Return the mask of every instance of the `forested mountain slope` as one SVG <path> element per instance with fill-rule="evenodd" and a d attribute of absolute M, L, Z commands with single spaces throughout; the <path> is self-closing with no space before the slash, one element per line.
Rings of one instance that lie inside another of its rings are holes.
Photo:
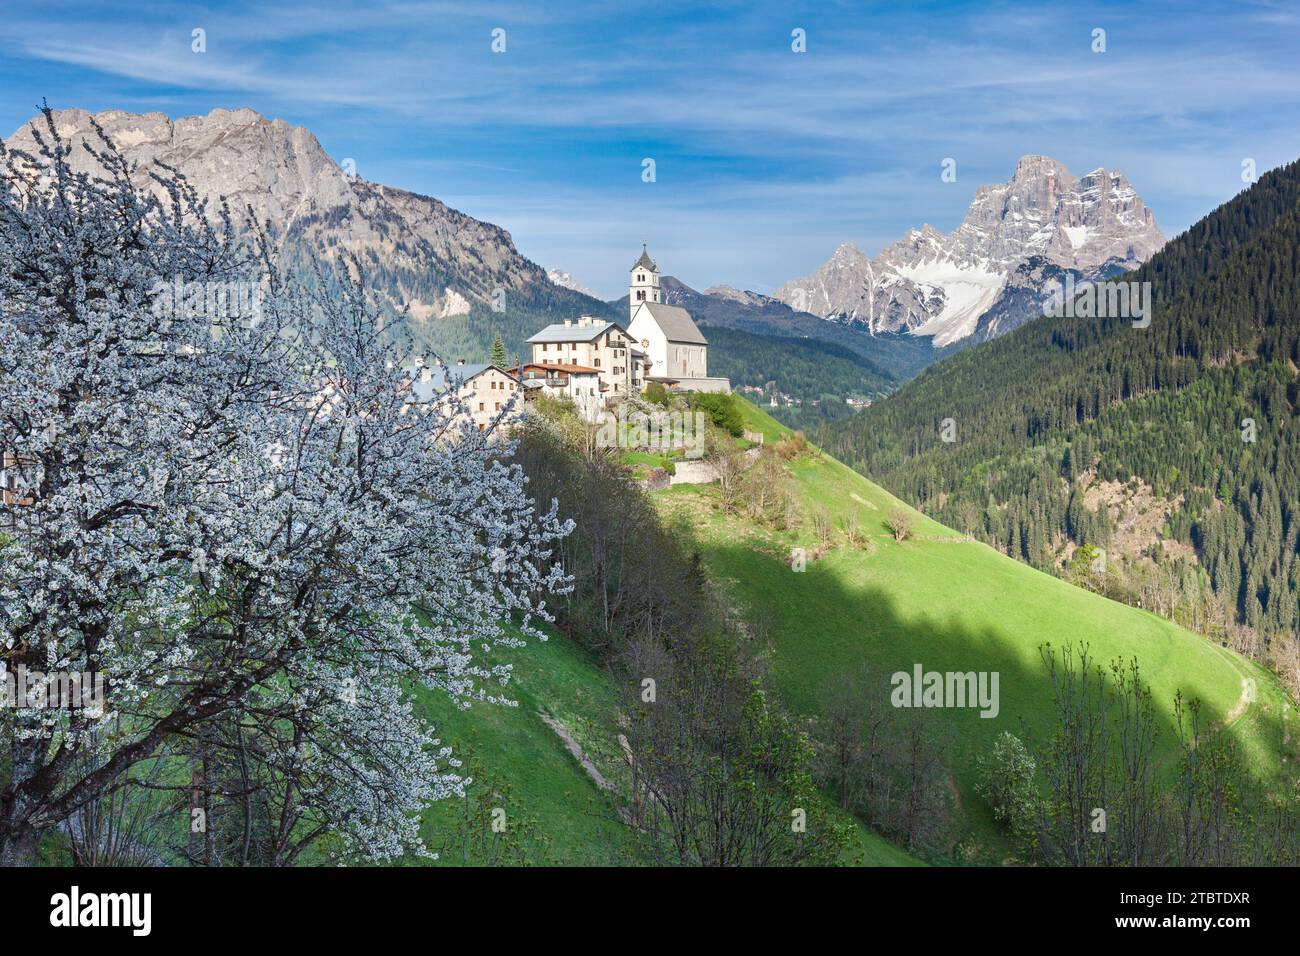
<path fill-rule="evenodd" d="M 894 395 L 852 419 L 831 425 L 819 437 L 832 453 L 947 524 L 1042 568 L 1058 567 L 1085 554 L 1095 587 L 1212 632 L 1228 634 L 1244 650 L 1269 652 L 1293 663 L 1300 575 L 1297 551 L 1300 517 L 1300 444 L 1292 418 L 1300 393 L 1300 162 L 1275 170 L 1195 225 L 1123 280 L 1151 283 L 1153 318 L 1148 328 L 1135 328 L 1127 317 L 1043 318 L 933 366 Z M 1110 560 L 1099 566 L 1095 550 L 1075 553 L 1083 545 L 1109 552 Z"/>
<path fill-rule="evenodd" d="M 877 401 L 897 386 L 892 378 L 848 347 L 811 339 L 760 335 L 721 326 L 704 328 L 710 344 L 710 374 L 728 377 L 734 390 L 743 391 L 756 403 L 768 408 L 772 415 L 791 427 L 809 428 L 821 422 L 833 421 L 852 415 L 858 406 L 849 402 Z"/>

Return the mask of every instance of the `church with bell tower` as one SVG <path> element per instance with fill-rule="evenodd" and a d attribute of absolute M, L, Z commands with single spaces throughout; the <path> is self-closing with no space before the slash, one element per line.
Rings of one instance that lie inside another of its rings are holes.
<path fill-rule="evenodd" d="M 708 344 L 687 309 L 663 302 L 658 268 L 643 242 L 643 251 L 630 270 L 629 287 L 629 323 L 627 327 L 634 348 L 638 348 L 645 354 L 649 370 L 646 381 L 657 381 L 669 388 L 690 391 L 730 391 L 728 379 L 709 376 L 707 357 Z"/>
<path fill-rule="evenodd" d="M 608 404 L 639 392 L 653 381 L 672 391 L 731 392 L 728 378 L 708 375 L 708 343 L 686 308 L 664 302 L 659 271 L 644 242 L 642 252 L 629 271 L 629 314 L 626 324 L 589 315 L 552 324 L 527 339 L 533 353 L 527 376 L 544 375 L 546 384 L 538 378 L 531 387 L 543 387 L 564 395 L 571 377 L 592 375 L 600 378 L 599 395 L 583 395 L 584 399 L 598 397 Z"/>

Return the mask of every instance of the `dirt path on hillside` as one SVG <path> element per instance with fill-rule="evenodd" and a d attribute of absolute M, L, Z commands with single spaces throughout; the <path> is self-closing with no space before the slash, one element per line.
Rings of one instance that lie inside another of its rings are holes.
<path fill-rule="evenodd" d="M 617 788 L 603 775 L 563 723 L 539 710 L 538 715 L 548 727 L 554 731 L 599 790 L 617 795 Z M 632 811 L 616 802 L 615 808 L 622 822 L 629 826 L 635 825 Z M 632 757 L 625 738 L 620 735 L 619 741 L 627 753 L 630 762 Z"/>
<path fill-rule="evenodd" d="M 565 744 L 568 750 L 579 763 L 587 774 L 600 789 L 613 792 L 615 788 L 600 772 L 593 762 L 586 754 L 581 746 L 562 723 L 549 715 L 539 711 L 538 715 L 560 738 Z"/>
<path fill-rule="evenodd" d="M 1223 720 L 1218 726 L 1222 729 L 1231 728 L 1241 717 L 1245 715 L 1258 700 L 1258 685 L 1255 679 L 1247 675 L 1229 651 L 1217 645 L 1213 645 L 1229 666 L 1239 675 L 1241 682 L 1241 691 L 1237 700 L 1224 716 Z"/>
<path fill-rule="evenodd" d="M 1242 691 L 1237 701 L 1224 717 L 1222 728 L 1227 729 L 1234 725 L 1239 718 L 1244 715 L 1257 696 L 1257 687 L 1254 678 L 1242 677 Z"/>

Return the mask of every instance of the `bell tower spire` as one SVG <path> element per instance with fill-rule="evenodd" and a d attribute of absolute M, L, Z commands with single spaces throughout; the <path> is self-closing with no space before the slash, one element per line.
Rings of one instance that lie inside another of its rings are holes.
<path fill-rule="evenodd" d="M 643 241 L 643 252 L 630 270 L 629 297 L 629 322 L 642 302 L 657 303 L 661 301 L 659 276 L 657 265 L 648 255 L 647 244 Z"/>

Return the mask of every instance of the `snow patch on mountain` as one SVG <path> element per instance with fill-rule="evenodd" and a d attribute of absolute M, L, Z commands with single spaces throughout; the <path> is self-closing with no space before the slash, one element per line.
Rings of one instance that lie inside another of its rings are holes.
<path fill-rule="evenodd" d="M 976 265 L 962 266 L 946 258 L 898 267 L 898 273 L 902 278 L 926 290 L 929 296 L 938 296 L 943 302 L 941 311 L 913 329 L 914 334 L 932 336 L 935 347 L 941 347 L 974 333 L 980 317 L 995 303 L 1005 283 L 1005 274 Z"/>
<path fill-rule="evenodd" d="M 553 268 L 547 271 L 547 279 L 552 283 L 558 286 L 593 297 L 597 294 L 577 280 L 568 272 Z"/>

